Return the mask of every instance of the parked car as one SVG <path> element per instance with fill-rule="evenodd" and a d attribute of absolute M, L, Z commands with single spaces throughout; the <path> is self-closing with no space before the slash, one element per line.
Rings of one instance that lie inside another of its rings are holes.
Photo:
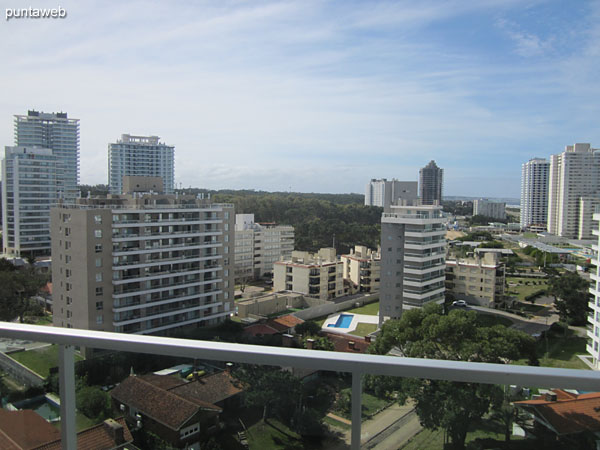
<path fill-rule="evenodd" d="M 466 301 L 462 300 L 457 300 L 452 303 L 452 306 L 461 307 L 467 307 L 468 305 Z"/>

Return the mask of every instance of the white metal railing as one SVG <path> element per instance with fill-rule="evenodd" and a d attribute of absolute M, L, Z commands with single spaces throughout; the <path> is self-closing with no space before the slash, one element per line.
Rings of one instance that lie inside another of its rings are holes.
<path fill-rule="evenodd" d="M 351 449 L 360 449 L 362 375 L 368 374 L 505 385 L 512 384 L 552 388 L 556 387 L 595 391 L 600 390 L 600 372 L 593 371 L 496 364 L 464 362 L 331 352 L 311 350 L 179 339 L 172 338 L 28 325 L 0 322 L 0 337 L 59 344 L 59 374 L 61 405 L 61 433 L 63 449 L 76 449 L 74 353 L 74 346 L 131 352 L 167 355 L 197 359 L 279 366 L 287 366 L 339 372 L 348 372 L 352 374 L 352 418 Z"/>

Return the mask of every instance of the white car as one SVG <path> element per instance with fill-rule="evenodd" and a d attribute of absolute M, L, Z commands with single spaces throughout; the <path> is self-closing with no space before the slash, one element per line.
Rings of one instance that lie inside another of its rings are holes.
<path fill-rule="evenodd" d="M 457 300 L 452 303 L 452 306 L 461 307 L 467 307 L 468 305 L 466 301 L 462 300 Z"/>

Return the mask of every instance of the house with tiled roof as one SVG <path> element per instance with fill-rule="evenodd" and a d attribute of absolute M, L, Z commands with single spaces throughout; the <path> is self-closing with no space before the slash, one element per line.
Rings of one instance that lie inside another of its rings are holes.
<path fill-rule="evenodd" d="M 537 398 L 531 400 L 514 402 L 515 406 L 531 414 L 534 420 L 534 426 L 531 433 L 536 437 L 548 437 L 548 431 L 554 439 L 586 432 L 591 433 L 595 438 L 597 447 L 600 448 L 600 392 L 578 394 L 558 389 L 554 389 Z"/>
<path fill-rule="evenodd" d="M 227 370 L 191 381 L 185 380 L 176 376 L 151 374 L 139 376 L 133 375 L 129 377 L 111 391 L 113 407 L 125 414 L 129 421 L 150 431 L 175 447 L 189 447 L 195 445 L 206 436 L 218 431 L 222 427 L 219 418 L 224 409 L 237 404 L 242 389 Z"/>
<path fill-rule="evenodd" d="M 338 352 L 355 353 L 366 353 L 371 341 L 370 337 L 361 337 L 337 333 L 322 332 L 322 335 L 328 338 L 334 344 L 334 351 Z"/>
<path fill-rule="evenodd" d="M 33 410 L 27 410 L 11 411 L 0 409 L 0 449 L 7 450 L 58 450 L 62 449 L 60 431 L 48 422 Z M 98 450 L 137 449 L 132 445 L 133 437 L 123 418 L 119 418 L 115 420 L 109 419 L 102 423 L 77 433 L 77 450 Z"/>

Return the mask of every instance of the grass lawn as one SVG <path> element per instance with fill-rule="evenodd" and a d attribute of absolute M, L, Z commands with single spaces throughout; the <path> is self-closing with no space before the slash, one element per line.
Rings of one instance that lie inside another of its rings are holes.
<path fill-rule="evenodd" d="M 252 450 L 265 450 L 274 449 L 299 450 L 304 448 L 300 436 L 276 420 L 270 419 L 264 423 L 260 422 L 248 429 L 248 434 L 249 448 Z"/>
<path fill-rule="evenodd" d="M 372 315 L 378 315 L 379 313 L 379 301 L 378 301 L 363 306 L 346 311 L 344 312 L 351 313 L 359 314 Z"/>
<path fill-rule="evenodd" d="M 12 353 L 9 356 L 24 365 L 44 378 L 48 376 L 50 368 L 58 366 L 58 345 L 52 343 L 52 345 L 38 349 L 23 351 Z M 75 362 L 84 359 L 75 352 Z"/>
<path fill-rule="evenodd" d="M 98 423 L 90 419 L 80 412 L 76 410 L 76 427 L 78 432 L 84 430 L 93 426 Z M 56 422 L 51 422 L 55 427 L 60 430 L 60 426 L 61 422 L 60 421 Z"/>
<path fill-rule="evenodd" d="M 52 316 L 50 315 L 44 315 L 42 316 L 29 316 L 25 317 L 25 322 L 29 324 L 40 325 L 52 325 Z"/>
<path fill-rule="evenodd" d="M 502 325 L 506 327 L 510 327 L 513 323 L 513 321 L 506 317 L 493 315 L 489 314 L 478 314 L 476 320 L 477 324 L 481 326 L 487 327 L 491 327 L 497 325 Z"/>
<path fill-rule="evenodd" d="M 377 330 L 378 326 L 377 324 L 361 323 L 359 323 L 354 331 L 350 332 L 349 334 L 357 336 L 363 337 Z"/>
<path fill-rule="evenodd" d="M 582 354 L 586 354 L 586 344 L 587 338 L 581 337 L 550 337 L 548 340 L 548 353 L 546 356 L 546 343 L 545 339 L 540 339 L 537 343 L 537 351 L 540 362 L 540 366 L 546 367 L 565 368 L 589 370 L 589 367 L 576 356 Z M 523 359 L 514 362 L 516 364 L 526 365 L 527 361 Z"/>
<path fill-rule="evenodd" d="M 532 294 L 537 291 L 548 288 L 548 284 L 546 280 L 534 279 L 530 278 L 514 277 L 507 277 L 505 282 L 509 283 L 506 294 L 511 295 L 517 296 L 521 301 L 525 301 L 525 296 Z M 532 284 L 534 281 L 536 284 Z M 527 281 L 528 285 L 525 284 Z"/>
<path fill-rule="evenodd" d="M 540 305 L 532 304 L 529 302 L 518 302 L 513 308 L 513 309 L 520 310 L 534 314 L 536 314 L 546 309 L 547 307 L 543 305 Z"/>
<path fill-rule="evenodd" d="M 345 424 L 347 423 L 340 422 L 330 417 L 326 416 L 324 418 L 324 422 L 334 427 L 339 428 L 344 430 L 348 430 L 351 429 L 351 425 Z"/>
<path fill-rule="evenodd" d="M 362 412 L 361 414 L 363 422 L 371 415 L 387 406 L 390 402 L 386 400 L 378 398 L 368 393 L 364 392 L 362 394 Z M 334 410 L 333 413 L 339 416 L 351 420 L 351 413 L 342 411 Z M 351 388 L 346 388 L 341 391 L 351 393 Z"/>

